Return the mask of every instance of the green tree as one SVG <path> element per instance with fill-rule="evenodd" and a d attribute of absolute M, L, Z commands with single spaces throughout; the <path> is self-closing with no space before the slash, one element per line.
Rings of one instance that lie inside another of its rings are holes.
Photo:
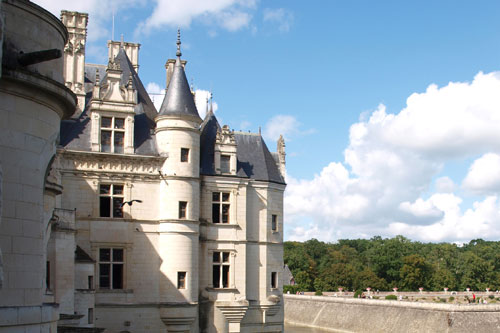
<path fill-rule="evenodd" d="M 412 254 L 403 258 L 403 265 L 400 271 L 401 283 L 401 289 L 411 291 L 416 290 L 420 287 L 429 288 L 430 284 L 431 270 L 431 266 L 426 262 L 424 258 L 416 254 Z"/>

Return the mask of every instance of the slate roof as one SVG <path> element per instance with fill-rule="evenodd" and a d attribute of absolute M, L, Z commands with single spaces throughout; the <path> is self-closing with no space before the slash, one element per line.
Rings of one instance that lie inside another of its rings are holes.
<path fill-rule="evenodd" d="M 87 262 L 91 263 L 95 262 L 82 248 L 77 245 L 75 252 L 75 261 L 78 262 Z"/>
<path fill-rule="evenodd" d="M 173 72 L 167 91 L 159 111 L 159 115 L 180 115 L 182 116 L 187 115 L 195 118 L 201 120 L 196 107 L 193 96 L 186 77 L 181 61 L 180 56 L 178 56 L 175 63 Z"/>
<path fill-rule="evenodd" d="M 119 63 L 122 71 L 121 79 L 121 84 L 125 85 L 128 81 L 131 74 L 132 80 L 133 88 L 137 90 L 138 102 L 134 109 L 135 114 L 134 119 L 134 146 L 136 154 L 152 156 L 158 155 L 156 147 L 156 139 L 152 131 L 155 127 L 154 119 L 158 114 L 138 75 L 128 57 L 122 48 L 118 53 L 114 60 Z M 90 151 L 91 147 L 90 136 L 91 124 L 89 116 L 89 102 L 92 97 L 92 91 L 95 84 L 96 73 L 98 71 L 103 85 L 106 81 L 106 66 L 100 65 L 87 64 L 85 67 L 85 78 L 86 104 L 85 108 L 82 113 L 75 118 L 61 122 L 60 145 L 66 148 L 81 151 Z"/>
<path fill-rule="evenodd" d="M 267 181 L 282 184 L 286 184 L 279 171 L 274 158 L 268 149 L 261 135 L 252 133 L 236 132 L 234 133 L 237 146 L 237 176 L 240 177 L 263 181 Z M 215 175 L 214 160 L 214 148 L 217 131 L 221 128 L 213 112 L 209 112 L 202 124 L 201 143 L 200 170 L 200 174 L 205 175 Z"/>

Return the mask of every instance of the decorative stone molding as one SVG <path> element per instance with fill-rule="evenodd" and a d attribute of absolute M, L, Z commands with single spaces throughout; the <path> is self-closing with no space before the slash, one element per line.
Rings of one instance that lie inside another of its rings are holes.
<path fill-rule="evenodd" d="M 214 160 L 215 172 L 218 174 L 225 174 L 236 175 L 237 159 L 237 146 L 234 134 L 234 131 L 231 131 L 228 125 L 224 125 L 221 129 L 217 131 L 214 150 Z M 224 158 L 229 158 L 229 167 L 224 166 Z"/>
<path fill-rule="evenodd" d="M 283 135 L 280 135 L 280 136 L 277 142 L 278 163 L 278 168 L 284 180 L 285 177 L 286 169 L 286 163 L 285 156 L 286 158 L 285 147 L 285 143 Z"/>
<path fill-rule="evenodd" d="M 242 319 L 244 318 L 249 307 L 249 302 L 246 300 L 239 301 L 216 301 L 215 305 L 224 315 L 228 322 L 229 326 L 229 332 L 240 332 L 240 324 Z"/>
<path fill-rule="evenodd" d="M 166 158 L 157 156 L 122 155 L 96 152 L 87 152 L 67 151 L 62 149 L 57 152 L 61 156 L 60 165 L 60 172 L 77 174 L 91 177 L 94 176 L 98 177 L 107 176 L 122 179 L 136 179 L 160 181 L 160 176 L 159 172 Z"/>

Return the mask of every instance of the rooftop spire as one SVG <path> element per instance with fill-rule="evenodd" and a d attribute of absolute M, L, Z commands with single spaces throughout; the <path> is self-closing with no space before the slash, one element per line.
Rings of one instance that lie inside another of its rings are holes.
<path fill-rule="evenodd" d="M 177 34 L 177 40 L 176 45 L 177 43 L 177 50 L 176 55 L 179 59 L 182 56 L 181 49 L 180 31 L 180 29 L 179 27 Z"/>

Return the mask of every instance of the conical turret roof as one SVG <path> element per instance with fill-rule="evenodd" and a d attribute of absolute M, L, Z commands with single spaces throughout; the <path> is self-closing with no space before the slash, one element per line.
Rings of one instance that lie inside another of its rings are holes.
<path fill-rule="evenodd" d="M 169 115 L 188 116 L 196 118 L 201 122 L 201 119 L 199 115 L 195 104 L 193 95 L 190 88 L 181 62 L 180 39 L 180 34 L 178 31 L 177 48 L 177 57 L 171 79 L 164 99 L 159 111 L 159 115 Z"/>

